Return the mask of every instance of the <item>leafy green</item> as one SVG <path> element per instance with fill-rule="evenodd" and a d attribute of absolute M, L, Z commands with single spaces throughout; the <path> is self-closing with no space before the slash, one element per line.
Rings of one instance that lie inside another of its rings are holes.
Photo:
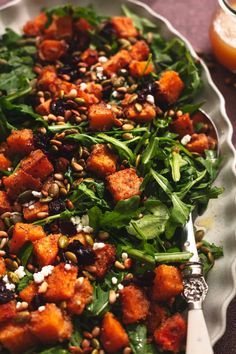
<path fill-rule="evenodd" d="M 92 302 L 87 306 L 86 313 L 89 313 L 87 314 L 94 317 L 96 316 L 100 316 L 104 314 L 109 308 L 109 292 L 103 290 L 100 284 L 97 284 L 94 289 L 93 294 Z"/>
<path fill-rule="evenodd" d="M 151 30 L 156 29 L 156 25 L 148 19 L 143 17 L 141 17 L 135 14 L 129 9 L 124 5 L 121 6 L 124 15 L 132 19 L 135 26 L 136 27 L 140 30 L 142 31 L 150 29 L 148 30 Z"/>
<path fill-rule="evenodd" d="M 38 352 L 38 354 L 69 354 L 70 352 L 68 350 L 64 349 L 60 346 L 54 346 L 56 347 L 52 347 L 48 349 L 46 349 L 42 351 Z"/>
<path fill-rule="evenodd" d="M 152 345 L 147 343 L 147 328 L 145 324 L 140 324 L 136 325 L 131 325 L 127 328 L 127 332 L 129 337 L 130 342 L 130 346 L 134 354 L 141 354 L 139 353 L 146 354 L 158 354 L 158 352 L 156 348 Z"/>
<path fill-rule="evenodd" d="M 21 279 L 20 280 L 20 281 L 17 286 L 17 291 L 19 292 L 23 290 L 33 279 L 33 274 L 28 271 L 25 268 L 26 275 Z"/>
<path fill-rule="evenodd" d="M 21 265 L 25 267 L 27 264 L 28 260 L 31 255 L 33 250 L 33 246 L 32 242 L 28 241 L 30 242 L 26 242 L 24 246 L 21 249 L 19 255 L 19 257 L 21 261 Z"/>
<path fill-rule="evenodd" d="M 173 151 L 171 156 L 170 159 L 170 163 L 172 175 L 174 182 L 178 182 L 179 181 L 181 176 L 181 172 L 180 171 L 182 166 L 186 165 L 187 162 L 184 160 L 180 154 L 174 151 Z"/>
<path fill-rule="evenodd" d="M 127 145 L 119 140 L 113 137 L 109 136 L 104 133 L 100 133 L 99 135 L 98 133 L 98 138 L 104 139 L 103 140 L 103 141 L 110 143 L 118 153 L 122 159 L 127 159 L 131 164 L 135 161 L 135 157 L 131 149 L 127 147 Z"/>

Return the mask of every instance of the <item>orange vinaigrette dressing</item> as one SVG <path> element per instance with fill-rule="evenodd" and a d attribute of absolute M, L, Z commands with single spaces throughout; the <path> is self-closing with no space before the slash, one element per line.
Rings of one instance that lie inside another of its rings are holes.
<path fill-rule="evenodd" d="M 223 8 L 219 8 L 212 22 L 210 29 L 210 37 L 213 51 L 216 57 L 220 63 L 232 71 L 236 71 L 236 15 L 227 11 L 226 12 Z M 236 2 L 229 4 L 232 8 L 236 9 Z"/>

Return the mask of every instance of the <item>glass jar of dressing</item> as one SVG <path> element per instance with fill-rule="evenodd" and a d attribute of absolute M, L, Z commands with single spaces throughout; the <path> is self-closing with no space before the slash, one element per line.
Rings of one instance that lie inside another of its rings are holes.
<path fill-rule="evenodd" d="M 213 18 L 210 28 L 210 37 L 213 51 L 218 61 L 223 65 L 232 71 L 236 72 L 236 0 L 218 0 L 220 5 Z"/>

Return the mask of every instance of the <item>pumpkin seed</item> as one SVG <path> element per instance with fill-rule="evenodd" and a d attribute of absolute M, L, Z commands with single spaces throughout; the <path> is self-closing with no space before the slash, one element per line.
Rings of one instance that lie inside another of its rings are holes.
<path fill-rule="evenodd" d="M 59 194 L 59 187 L 57 183 L 52 183 L 49 188 L 48 190 L 49 196 L 53 198 L 57 198 Z"/>
<path fill-rule="evenodd" d="M 85 238 L 86 242 L 91 246 L 93 246 L 94 242 L 93 238 L 89 235 L 87 234 L 86 233 Z"/>
<path fill-rule="evenodd" d="M 7 274 L 10 281 L 14 283 L 19 283 L 19 277 L 13 272 L 8 272 Z"/>
<path fill-rule="evenodd" d="M 139 164 L 141 159 L 141 154 L 138 154 L 136 158 L 135 165 L 137 168 Z"/>
<path fill-rule="evenodd" d="M 142 105 L 138 103 L 135 103 L 135 108 L 138 113 L 141 113 L 143 109 Z"/>
<path fill-rule="evenodd" d="M 1 219 L 9 218 L 11 216 L 11 212 L 6 212 L 1 215 Z"/>
<path fill-rule="evenodd" d="M 100 348 L 100 344 L 98 340 L 95 338 L 94 337 L 91 341 L 91 344 L 93 348 L 98 349 Z"/>
<path fill-rule="evenodd" d="M 131 130 L 135 127 L 131 124 L 127 123 L 122 126 L 122 130 L 129 131 L 127 130 Z"/>
<path fill-rule="evenodd" d="M 69 241 L 68 237 L 67 237 L 63 235 L 62 237 L 61 235 L 58 241 L 58 244 L 61 249 L 63 249 L 67 247 L 69 243 Z"/>
<path fill-rule="evenodd" d="M 125 82 L 125 78 L 121 76 L 119 77 L 114 77 L 116 78 L 112 79 L 112 83 L 115 88 L 117 88 L 123 86 Z"/>
<path fill-rule="evenodd" d="M 80 105 L 84 105 L 85 104 L 85 100 L 82 98 L 77 97 L 74 99 L 76 103 Z"/>
<path fill-rule="evenodd" d="M 138 86 L 137 84 L 133 84 L 128 88 L 128 92 L 131 93 L 133 93 L 137 90 Z"/>
<path fill-rule="evenodd" d="M 11 223 L 10 218 L 4 218 L 4 220 L 3 221 L 6 227 L 9 228 L 11 227 Z"/>
<path fill-rule="evenodd" d="M 133 134 L 129 133 L 124 133 L 122 136 L 123 139 L 127 140 L 131 140 L 133 138 Z"/>
<path fill-rule="evenodd" d="M 104 240 L 108 239 L 110 235 L 109 234 L 108 232 L 104 231 L 99 231 L 98 236 L 98 237 L 100 240 Z"/>
<path fill-rule="evenodd" d="M 5 264 L 7 268 L 13 271 L 15 271 L 18 267 L 18 263 L 15 261 L 9 258 L 6 258 L 5 260 Z"/>
<path fill-rule="evenodd" d="M 26 203 L 32 200 L 33 198 L 32 191 L 30 190 L 28 190 L 24 192 L 19 195 L 18 198 L 19 203 L 22 204 Z"/>
<path fill-rule="evenodd" d="M 195 233 L 195 237 L 197 242 L 199 242 L 203 239 L 205 232 L 204 234 L 204 230 L 197 230 Z"/>
<path fill-rule="evenodd" d="M 88 279 L 92 281 L 96 279 L 87 271 L 84 271 L 82 272 L 84 276 L 88 278 Z"/>
<path fill-rule="evenodd" d="M 15 320 L 18 323 L 24 323 L 29 321 L 31 316 L 30 317 L 30 312 L 28 311 L 21 311 L 17 313 Z"/>
<path fill-rule="evenodd" d="M 48 202 L 52 201 L 53 198 L 48 196 L 48 197 L 44 198 L 40 198 L 39 201 L 42 203 L 50 203 Z"/>
<path fill-rule="evenodd" d="M 138 95 L 136 94 L 134 94 L 129 98 L 128 103 L 130 104 L 136 101 L 138 97 Z"/>
<path fill-rule="evenodd" d="M 60 188 L 60 195 L 65 196 L 68 194 L 67 190 L 64 188 Z"/>
<path fill-rule="evenodd" d="M 207 255 L 208 258 L 211 263 L 214 264 L 215 262 L 215 260 L 213 254 L 210 252 L 208 252 Z"/>
<path fill-rule="evenodd" d="M 121 38 L 122 39 L 118 39 L 118 41 L 121 45 L 122 48 L 127 48 L 131 46 L 130 40 L 129 42 L 127 39 Z"/>
<path fill-rule="evenodd" d="M 122 270 L 126 269 L 125 268 L 125 267 L 121 262 L 117 261 L 116 261 L 114 265 L 117 269 Z"/>
<path fill-rule="evenodd" d="M 75 254 L 71 252 L 67 251 L 66 253 L 65 251 L 65 257 L 70 261 L 75 264 L 77 264 L 77 258 Z"/>
<path fill-rule="evenodd" d="M 91 354 L 99 354 L 99 351 L 96 349 L 94 349 Z"/>
<path fill-rule="evenodd" d="M 10 218 L 11 222 L 11 223 L 16 224 L 17 222 L 21 222 L 22 220 L 22 215 L 20 213 L 16 212 L 14 214 L 13 212 Z"/>

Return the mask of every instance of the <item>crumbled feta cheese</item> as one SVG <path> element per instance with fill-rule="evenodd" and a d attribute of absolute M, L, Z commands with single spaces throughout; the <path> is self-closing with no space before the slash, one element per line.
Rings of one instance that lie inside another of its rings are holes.
<path fill-rule="evenodd" d="M 40 198 L 42 197 L 42 193 L 37 191 L 32 191 L 32 195 L 35 197 Z"/>
<path fill-rule="evenodd" d="M 101 66 L 100 66 L 96 67 L 97 74 L 98 73 L 102 73 L 103 71 L 103 67 Z"/>
<path fill-rule="evenodd" d="M 51 274 L 53 269 L 54 269 L 54 266 L 52 265 L 46 265 L 48 266 L 44 266 L 41 270 L 41 274 L 42 273 L 44 277 L 46 277 Z"/>
<path fill-rule="evenodd" d="M 38 284 L 42 283 L 44 280 L 44 275 L 40 272 L 35 273 L 33 274 L 33 278 L 35 283 Z"/>
<path fill-rule="evenodd" d="M 83 82 L 80 84 L 80 88 L 82 91 L 86 90 L 87 86 L 87 84 Z"/>
<path fill-rule="evenodd" d="M 22 302 L 21 304 L 21 302 L 17 302 L 16 305 L 16 309 L 20 309 L 21 307 Z"/>
<path fill-rule="evenodd" d="M 20 278 L 18 279 L 22 279 L 26 274 L 24 270 L 24 267 L 23 266 L 19 266 L 18 269 L 16 269 L 14 273 Z"/>
<path fill-rule="evenodd" d="M 6 285 L 5 285 L 7 290 L 14 291 L 15 289 L 15 285 L 12 283 L 6 283 Z"/>
<path fill-rule="evenodd" d="M 124 261 L 128 258 L 128 254 L 125 252 L 124 251 L 121 255 L 123 261 Z"/>
<path fill-rule="evenodd" d="M 93 228 L 89 226 L 85 226 L 84 228 L 83 226 L 83 230 L 85 233 L 89 233 L 89 234 L 93 232 Z"/>
<path fill-rule="evenodd" d="M 71 217 L 70 221 L 74 224 L 72 225 L 77 225 L 81 223 L 81 220 L 79 216 L 73 216 L 75 217 Z"/>
<path fill-rule="evenodd" d="M 17 302 L 16 305 L 16 309 L 19 310 L 24 310 L 28 308 L 28 303 L 23 301 L 24 302 Z"/>
<path fill-rule="evenodd" d="M 43 312 L 46 308 L 45 306 L 40 306 L 38 309 L 39 312 Z"/>
<path fill-rule="evenodd" d="M 10 166 L 9 168 L 8 166 L 7 171 L 11 172 L 13 170 Z"/>
<path fill-rule="evenodd" d="M 83 226 L 88 226 L 89 224 L 89 218 L 87 214 L 84 214 L 81 218 L 82 227 Z"/>
<path fill-rule="evenodd" d="M 125 287 L 121 284 L 117 284 L 119 285 L 117 286 L 119 290 L 121 290 Z"/>
<path fill-rule="evenodd" d="M 181 144 L 183 145 L 187 145 L 191 140 L 191 136 L 188 134 L 184 136 L 181 140 Z"/>
<path fill-rule="evenodd" d="M 81 223 L 79 224 L 77 224 L 76 227 L 77 232 L 81 232 L 83 229 L 83 227 Z"/>
<path fill-rule="evenodd" d="M 114 283 L 114 285 L 117 284 L 118 280 L 116 277 L 112 277 L 111 281 L 113 285 Z"/>
<path fill-rule="evenodd" d="M 105 106 L 109 109 L 111 109 L 113 107 L 109 104 L 108 104 Z"/>
<path fill-rule="evenodd" d="M 6 283 L 10 282 L 9 281 L 8 276 L 6 275 L 1 279 Z"/>
<path fill-rule="evenodd" d="M 108 58 L 104 56 L 100 56 L 98 59 L 98 60 L 100 63 L 104 63 L 107 62 Z"/>
<path fill-rule="evenodd" d="M 118 95 L 118 90 L 117 92 L 116 90 L 112 92 L 112 97 L 116 98 Z"/>
<path fill-rule="evenodd" d="M 154 104 L 155 102 L 154 96 L 149 94 L 148 94 L 146 98 L 146 101 L 150 103 L 150 104 Z"/>
<path fill-rule="evenodd" d="M 27 207 L 28 208 L 36 202 L 33 200 L 30 201 L 21 205 L 24 207 Z"/>
<path fill-rule="evenodd" d="M 83 283 L 84 281 L 84 277 L 81 277 L 77 278 L 76 282 L 76 286 L 80 287 Z"/>
<path fill-rule="evenodd" d="M 70 264 L 66 263 L 64 267 L 66 271 L 67 270 L 71 270 L 71 268 L 72 268 Z"/>
<path fill-rule="evenodd" d="M 105 247 L 105 244 L 101 242 L 95 242 L 93 245 L 93 250 L 97 250 L 101 249 Z"/>
<path fill-rule="evenodd" d="M 28 209 L 31 210 L 33 210 L 35 208 L 34 204 L 30 204 L 32 205 L 29 205 Z"/>

